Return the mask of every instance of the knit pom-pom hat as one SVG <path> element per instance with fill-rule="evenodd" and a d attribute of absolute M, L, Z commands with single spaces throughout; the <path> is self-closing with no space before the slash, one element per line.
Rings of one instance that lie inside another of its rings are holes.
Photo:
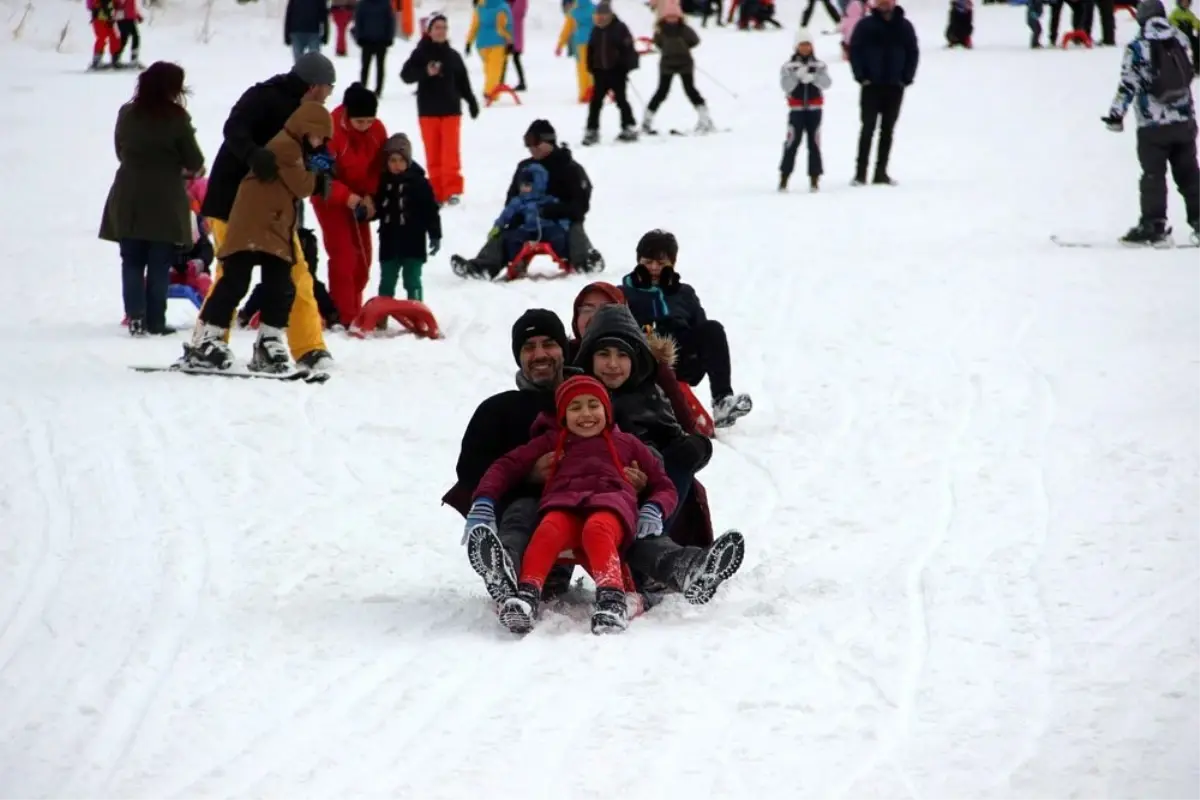
<path fill-rule="evenodd" d="M 606 419 L 605 424 L 605 431 L 610 430 L 614 424 L 611 400 L 607 389 L 602 382 L 592 376 L 580 375 L 571 377 L 562 383 L 555 392 L 556 417 L 560 425 L 565 425 L 565 416 L 567 408 L 573 400 L 581 396 L 590 395 L 595 396 L 601 403 L 604 409 Z"/>

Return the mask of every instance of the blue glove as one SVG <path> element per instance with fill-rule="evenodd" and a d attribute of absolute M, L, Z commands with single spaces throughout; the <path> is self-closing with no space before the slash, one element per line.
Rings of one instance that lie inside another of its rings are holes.
<path fill-rule="evenodd" d="M 497 531 L 496 522 L 496 517 L 493 500 L 481 498 L 473 502 L 467 515 L 464 533 L 461 544 L 465 546 L 468 541 L 471 530 L 477 527 L 485 527 L 493 532 Z"/>
<path fill-rule="evenodd" d="M 306 161 L 306 166 L 308 170 L 315 172 L 330 172 L 334 169 L 335 160 L 332 154 L 325 151 L 318 151 L 309 155 Z"/>
<path fill-rule="evenodd" d="M 354 208 L 353 215 L 356 221 L 363 222 L 367 221 L 368 217 L 368 210 L 365 204 L 360 204 Z"/>
<path fill-rule="evenodd" d="M 431 239 L 429 245 L 429 256 L 436 256 L 440 250 L 441 244 L 441 239 Z"/>
<path fill-rule="evenodd" d="M 657 537 L 663 534 L 663 516 L 661 508 L 655 503 L 647 503 L 641 507 L 637 518 L 635 535 L 637 539 Z"/>

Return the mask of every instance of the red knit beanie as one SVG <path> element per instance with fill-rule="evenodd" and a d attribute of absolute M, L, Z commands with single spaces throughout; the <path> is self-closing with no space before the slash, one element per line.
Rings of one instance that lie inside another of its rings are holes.
<path fill-rule="evenodd" d="M 606 418 L 605 430 L 611 429 L 614 423 L 612 406 L 608 390 L 599 380 L 590 376 L 580 375 L 569 378 L 560 385 L 555 393 L 556 411 L 556 416 L 560 425 L 565 425 L 565 411 L 573 399 L 585 395 L 595 396 L 601 403 L 604 409 Z"/>
<path fill-rule="evenodd" d="M 606 282 L 601 281 L 591 283 L 584 287 L 576 297 L 573 305 L 572 328 L 573 335 L 578 339 L 582 337 L 578 327 L 578 322 L 580 307 L 585 297 L 589 294 L 596 293 L 604 297 L 612 304 L 627 305 L 627 300 L 622 289 L 616 285 Z"/>

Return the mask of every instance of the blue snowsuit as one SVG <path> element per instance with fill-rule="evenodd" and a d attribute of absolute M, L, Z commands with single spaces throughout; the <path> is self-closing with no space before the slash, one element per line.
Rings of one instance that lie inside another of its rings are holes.
<path fill-rule="evenodd" d="M 568 219 L 546 219 L 541 210 L 548 205 L 560 203 L 557 198 L 546 193 L 549 175 L 546 169 L 539 164 L 534 163 L 523 167 L 517 182 L 522 188 L 526 185 L 532 186 L 529 191 L 519 191 L 508 203 L 494 224 L 503 239 L 506 264 L 512 261 L 525 243 L 539 241 L 548 243 L 560 258 L 567 258 L 567 233 L 570 223 Z"/>

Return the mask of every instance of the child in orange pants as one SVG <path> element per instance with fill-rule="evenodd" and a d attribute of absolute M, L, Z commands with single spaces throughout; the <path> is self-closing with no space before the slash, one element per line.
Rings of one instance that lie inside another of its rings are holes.
<path fill-rule="evenodd" d="M 635 539 L 662 535 L 664 518 L 670 516 L 677 503 L 676 489 L 656 456 L 640 439 L 615 429 L 610 398 L 603 384 L 589 376 L 575 376 L 562 383 L 555 394 L 557 426 L 543 415 L 534 425 L 546 431 L 497 460 L 479 482 L 467 520 L 467 534 L 472 562 L 496 564 L 512 573 L 496 531 L 495 502 L 525 480 L 541 457 L 554 454 L 538 510 L 544 514 L 523 556 L 519 582 L 510 574 L 508 580 L 517 586 L 499 610 L 500 621 L 513 632 L 523 633 L 532 630 L 544 581 L 563 550 L 575 550 L 574 558 L 590 572 L 597 586 L 592 622 L 593 634 L 625 630 L 628 619 L 620 552 Z M 638 493 L 626 475 L 626 467 L 636 461 L 647 476 L 647 500 L 639 505 Z"/>

